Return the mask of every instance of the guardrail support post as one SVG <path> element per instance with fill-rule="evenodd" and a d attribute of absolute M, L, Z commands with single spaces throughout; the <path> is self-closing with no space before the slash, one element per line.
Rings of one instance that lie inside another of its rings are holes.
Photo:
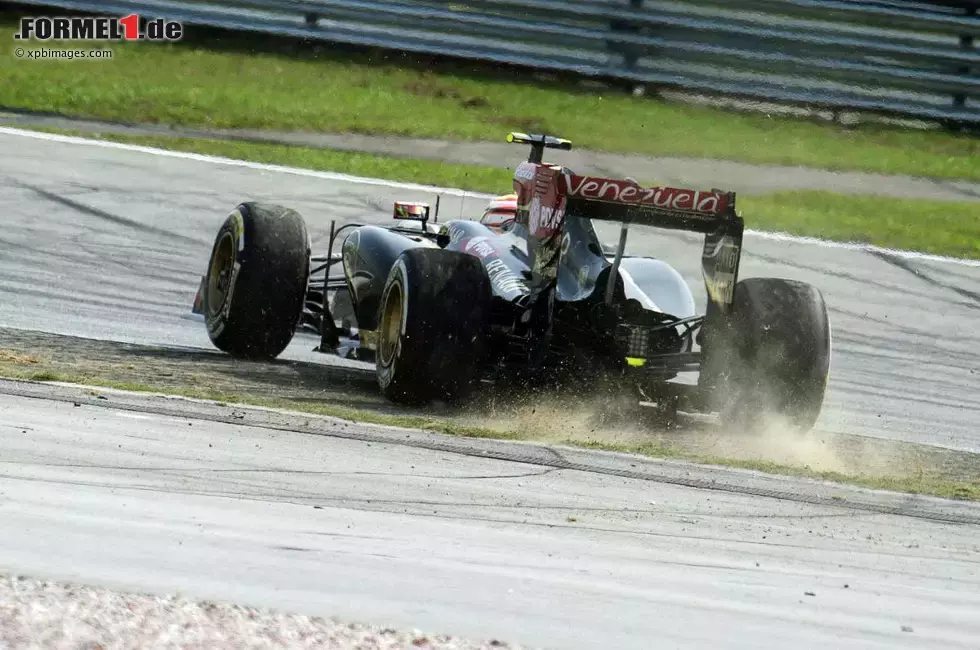
<path fill-rule="evenodd" d="M 610 51 L 619 54 L 622 58 L 622 65 L 624 70 L 628 71 L 634 68 L 642 52 L 641 47 L 633 44 L 622 44 L 610 41 L 606 45 Z M 613 34 L 620 33 L 635 35 L 640 34 L 640 27 L 631 21 L 614 18 L 610 20 L 610 30 Z M 629 83 L 628 87 L 634 95 L 643 94 L 643 86 L 635 83 Z M 642 9 L 644 0 L 628 0 L 629 8 L 635 10 Z"/>
<path fill-rule="evenodd" d="M 960 36 L 960 48 L 966 50 L 974 50 L 974 36 L 965 34 Z M 966 93 L 958 93 L 953 96 L 953 105 L 957 107 L 964 107 L 967 99 Z M 975 17 L 977 14 L 977 7 L 968 7 L 964 10 L 967 17 Z M 958 73 L 968 77 L 971 73 L 971 68 L 967 65 L 957 69 Z"/>
<path fill-rule="evenodd" d="M 308 27 L 317 27 L 319 18 L 318 14 L 310 12 L 304 15 L 305 22 Z"/>

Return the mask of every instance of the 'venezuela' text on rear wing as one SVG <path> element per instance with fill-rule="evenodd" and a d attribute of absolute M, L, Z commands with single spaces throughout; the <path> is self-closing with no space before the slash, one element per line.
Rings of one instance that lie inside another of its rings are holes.
<path fill-rule="evenodd" d="M 666 187 L 642 187 L 630 180 L 613 179 L 584 176 L 565 172 L 559 183 L 559 189 L 566 197 L 566 213 L 591 219 L 631 223 L 669 229 L 678 229 L 706 233 L 714 232 L 727 221 L 736 221 L 734 192 L 711 191 Z"/>

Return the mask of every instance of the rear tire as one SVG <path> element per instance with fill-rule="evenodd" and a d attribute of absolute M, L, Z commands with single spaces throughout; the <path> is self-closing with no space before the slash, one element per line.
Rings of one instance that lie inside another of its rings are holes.
<path fill-rule="evenodd" d="M 412 248 L 402 252 L 393 265 L 382 294 L 378 324 L 376 367 L 377 381 L 384 396 L 395 403 L 420 404 L 433 400 L 457 401 L 466 397 L 474 385 L 484 356 L 492 290 L 489 278 L 480 260 L 470 255 L 433 248 Z"/>
<path fill-rule="evenodd" d="M 803 433 L 812 429 L 820 414 L 828 382 L 831 356 L 831 329 L 826 306 L 821 293 L 813 286 L 796 281 L 771 278 L 752 278 L 736 284 L 732 316 L 720 336 L 714 336 L 708 362 L 720 374 L 715 399 L 723 424 L 753 428 L 764 424 L 766 417 L 775 415 L 786 420 L 791 427 Z"/>
<path fill-rule="evenodd" d="M 230 214 L 216 236 L 204 285 L 202 306 L 209 337 L 217 348 L 236 357 L 252 359 L 269 359 L 277 357 L 290 343 L 302 315 L 310 272 L 310 246 L 306 226 L 301 216 L 293 210 L 279 206 L 256 203 L 242 203 Z"/>

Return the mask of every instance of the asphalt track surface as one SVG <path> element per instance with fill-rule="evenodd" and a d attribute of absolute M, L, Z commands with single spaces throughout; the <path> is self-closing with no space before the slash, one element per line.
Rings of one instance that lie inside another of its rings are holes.
<path fill-rule="evenodd" d="M 283 416 L 107 392 L 97 401 L 81 390 L 31 388 L 28 396 L 0 395 L 0 569 L 93 584 L 225 601 L 546 648 L 759 648 L 762 641 L 776 648 L 976 648 L 980 638 L 980 506 L 929 499 L 885 498 L 858 491 L 716 469 L 699 470 L 627 457 L 488 441 L 454 440 L 313 418 Z M 639 478 L 646 472 L 713 483 L 717 489 L 697 489 Z M 916 501 L 918 517 L 876 513 L 876 506 L 905 509 Z M 592 465 L 597 472 L 566 468 Z"/>
<path fill-rule="evenodd" d="M 27 137 L 7 128 L 0 131 L 0 215 L 0 325 L 127 342 L 213 349 L 200 322 L 187 317 L 217 229 L 229 211 L 241 200 L 262 200 L 296 207 L 308 221 L 316 248 L 325 246 L 331 220 L 388 221 L 393 199 L 434 200 L 434 190 L 367 182 L 317 172 L 291 173 L 259 165 L 224 164 L 189 154 L 160 155 L 121 145 L 97 146 L 58 136 Z M 963 263 L 766 237 L 747 235 L 741 276 L 781 276 L 812 282 L 824 292 L 831 311 L 835 346 L 829 395 L 818 427 L 831 431 L 980 451 L 980 327 L 980 262 Z M 706 301 L 700 274 L 700 236 L 634 229 L 628 252 L 660 256 L 675 265 L 693 287 L 699 305 Z M 443 193 L 442 218 L 479 216 L 485 197 Z M 311 352 L 317 341 L 300 335 L 287 352 L 287 358 L 332 362 Z"/>
<path fill-rule="evenodd" d="M 486 452 L 495 442 L 413 443 L 422 434 L 336 424 L 279 423 L 247 413 L 215 418 L 211 408 L 166 400 L 167 408 L 140 405 L 112 393 L 104 402 L 80 392 L 24 395 L 3 383 L 0 402 L 0 570 L 203 597 L 549 647 L 758 647 L 762 638 L 779 647 L 977 647 L 980 642 L 980 513 L 972 506 L 665 463 L 648 471 L 646 461 L 578 451 Z M 427 199 L 429 191 L 175 155 L 0 132 L 0 325 L 149 344 L 210 348 L 201 322 L 185 318 L 217 226 L 241 199 L 262 199 L 298 207 L 321 243 L 332 219 L 385 220 L 393 198 Z M 776 275 L 810 280 L 823 289 L 831 306 L 835 336 L 834 376 L 821 428 L 977 450 L 980 395 L 976 354 L 979 266 L 750 235 L 742 276 Z M 696 238 L 659 234 L 634 237 L 632 249 L 668 258 L 699 289 Z M 484 198 L 443 197 L 443 217 L 478 213 Z M 287 356 L 314 359 L 312 339 L 300 337 Z"/>

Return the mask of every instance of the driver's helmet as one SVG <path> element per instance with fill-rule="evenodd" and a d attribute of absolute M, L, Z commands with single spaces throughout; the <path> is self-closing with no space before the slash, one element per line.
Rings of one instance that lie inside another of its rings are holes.
<path fill-rule="evenodd" d="M 510 229 L 513 224 L 516 217 L 518 199 L 517 194 L 512 193 L 495 197 L 490 201 L 481 218 L 480 222 L 490 228 L 502 232 Z"/>

